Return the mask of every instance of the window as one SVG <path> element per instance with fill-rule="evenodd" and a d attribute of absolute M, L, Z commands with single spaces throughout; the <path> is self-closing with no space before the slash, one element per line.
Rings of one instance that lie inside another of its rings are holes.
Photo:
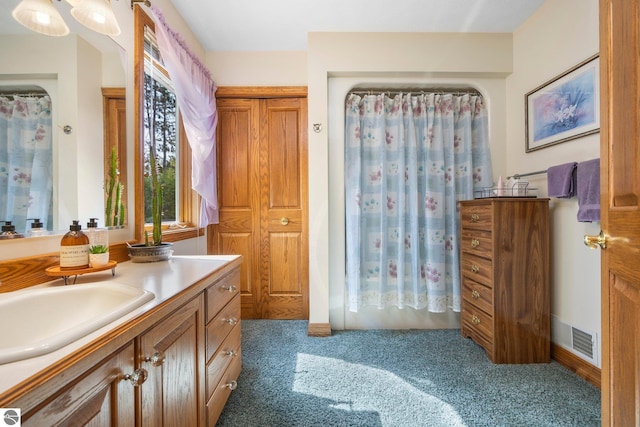
<path fill-rule="evenodd" d="M 135 91 L 137 101 L 136 128 L 136 240 L 142 241 L 145 229 L 151 229 L 151 197 L 150 180 L 152 163 L 151 158 L 153 153 L 162 184 L 163 191 L 162 210 L 163 241 L 172 241 L 195 237 L 199 234 L 194 219 L 193 212 L 197 212 L 197 200 L 191 189 L 190 148 L 183 130 L 175 95 L 169 74 L 162 65 L 162 59 L 155 40 L 153 20 L 137 5 L 135 11 L 136 38 L 135 43 L 136 72 Z"/>

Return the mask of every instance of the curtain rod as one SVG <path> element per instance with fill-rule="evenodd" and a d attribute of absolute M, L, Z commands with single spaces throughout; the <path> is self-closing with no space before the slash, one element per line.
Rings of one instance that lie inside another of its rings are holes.
<path fill-rule="evenodd" d="M 514 178 L 514 179 L 518 179 L 522 177 L 535 175 L 548 173 L 547 172 L 547 170 L 540 170 L 542 171 L 538 171 L 520 174 L 515 174 L 511 176 L 508 176 L 507 179 Z"/>
<path fill-rule="evenodd" d="M 416 93 L 424 94 L 428 93 L 462 95 L 468 94 L 471 95 L 482 95 L 478 90 L 471 88 L 439 88 L 364 88 L 360 88 L 349 91 L 349 94 L 368 95 L 383 93 L 391 94 Z"/>

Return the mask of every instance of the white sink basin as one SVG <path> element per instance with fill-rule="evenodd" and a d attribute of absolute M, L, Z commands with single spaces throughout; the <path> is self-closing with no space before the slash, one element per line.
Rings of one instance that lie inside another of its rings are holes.
<path fill-rule="evenodd" d="M 49 353 L 62 347 L 116 320 L 154 298 L 153 293 L 114 282 L 79 284 L 56 287 L 30 289 L 0 294 L 0 364 L 16 361 Z"/>

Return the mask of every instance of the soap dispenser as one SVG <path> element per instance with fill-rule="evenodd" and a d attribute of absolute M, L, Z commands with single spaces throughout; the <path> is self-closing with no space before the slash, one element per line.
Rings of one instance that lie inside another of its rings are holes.
<path fill-rule="evenodd" d="M 18 233 L 15 229 L 15 225 L 13 225 L 11 221 L 4 221 L 4 225 L 1 227 L 0 240 L 12 239 L 16 238 L 20 238 L 24 237 L 22 234 Z"/>
<path fill-rule="evenodd" d="M 89 243 L 90 247 L 99 246 L 109 247 L 108 236 L 108 231 L 106 228 L 102 228 L 98 227 L 97 218 L 91 218 L 87 224 L 86 234 L 89 239 Z"/>
<path fill-rule="evenodd" d="M 86 234 L 82 233 L 81 226 L 78 220 L 73 220 L 68 232 L 62 238 L 60 246 L 60 269 L 81 269 L 89 267 L 89 240 Z"/>
<path fill-rule="evenodd" d="M 27 234 L 29 237 L 33 237 L 47 235 L 48 231 L 47 230 L 43 228 L 43 224 L 40 220 L 39 218 L 35 218 L 31 224 L 31 227 Z"/>

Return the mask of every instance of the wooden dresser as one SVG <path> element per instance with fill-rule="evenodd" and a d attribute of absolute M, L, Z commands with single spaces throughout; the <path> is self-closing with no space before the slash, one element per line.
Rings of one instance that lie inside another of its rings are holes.
<path fill-rule="evenodd" d="M 464 337 L 471 338 L 485 349 L 490 360 L 495 363 L 548 363 L 550 359 L 549 232 L 549 199 L 535 198 L 487 198 L 460 202 L 461 224 L 461 255 L 462 297 L 461 330 Z"/>

